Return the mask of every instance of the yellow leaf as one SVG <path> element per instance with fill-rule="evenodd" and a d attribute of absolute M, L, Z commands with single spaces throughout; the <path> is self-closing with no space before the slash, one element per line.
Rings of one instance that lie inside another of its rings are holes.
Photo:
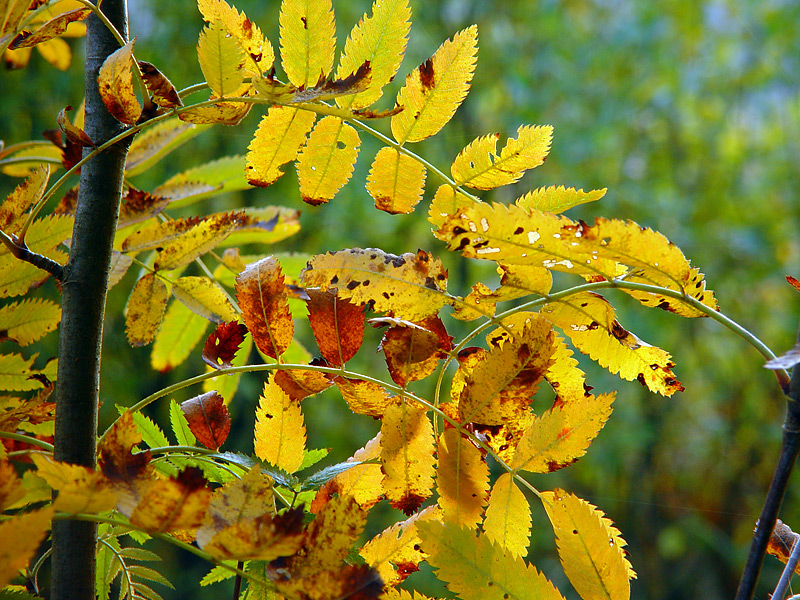
<path fill-rule="evenodd" d="M 366 304 L 374 311 L 411 321 L 419 321 L 438 312 L 441 307 L 451 301 L 446 293 L 447 273 L 440 260 L 421 250 L 416 254 L 406 253 L 401 256 L 386 253 L 378 249 L 360 249 L 356 248 L 315 256 L 301 274 L 302 283 L 308 287 L 319 287 L 324 291 L 335 288 L 340 298 L 347 298 L 356 304 Z"/>
<path fill-rule="evenodd" d="M 25 490 L 20 479 L 17 475 L 13 465 L 3 456 L 0 460 L 0 511 L 4 511 L 21 499 L 26 495 Z"/>
<path fill-rule="evenodd" d="M 184 304 L 177 300 L 172 302 L 167 309 L 161 327 L 155 337 L 153 348 L 151 354 L 151 364 L 152 368 L 162 372 L 168 371 L 184 362 L 192 351 L 204 336 L 208 323 L 205 319 L 187 308 Z"/>
<path fill-rule="evenodd" d="M 228 32 L 237 39 L 244 53 L 246 72 L 250 74 L 258 75 L 269 70 L 274 60 L 274 51 L 269 41 L 265 39 L 259 27 L 248 19 L 244 13 L 238 12 L 236 8 L 229 5 L 223 0 L 198 0 L 198 7 L 205 21 L 210 22 L 219 20 Z"/>
<path fill-rule="evenodd" d="M 471 198 L 459 189 L 454 188 L 448 184 L 443 184 L 438 187 L 429 208 L 429 212 L 428 221 L 433 224 L 435 228 L 440 228 L 449 217 L 457 213 L 459 209 L 468 207 L 478 202 L 477 200 Z"/>
<path fill-rule="evenodd" d="M 170 270 L 185 266 L 200 256 L 214 249 L 241 224 L 241 213 L 220 213 L 206 218 L 171 240 L 163 244 L 157 255 L 154 265 L 155 270 Z"/>
<path fill-rule="evenodd" d="M 135 124 L 141 116 L 142 108 L 135 94 L 132 82 L 132 70 L 134 62 L 133 53 L 134 40 L 132 40 L 107 57 L 99 71 L 98 78 L 98 88 L 104 103 L 112 116 L 121 122 L 130 125 Z"/>
<path fill-rule="evenodd" d="M 244 63 L 244 54 L 238 39 L 229 32 L 221 20 L 213 20 L 200 33 L 197 48 L 200 67 L 212 92 L 219 98 L 230 96 L 238 96 L 244 77 L 243 67 Z"/>
<path fill-rule="evenodd" d="M 259 459 L 293 474 L 302 464 L 305 450 L 306 432 L 299 402 L 292 401 L 277 384 L 272 382 L 265 384 L 256 413 L 254 450 Z"/>
<path fill-rule="evenodd" d="M 288 297 L 280 264 L 274 257 L 267 257 L 249 265 L 236 277 L 236 295 L 246 324 L 259 350 L 270 357 L 276 359 L 287 350 L 292 340 L 294 329 L 292 318 L 288 304 Z"/>
<path fill-rule="evenodd" d="M 479 523 L 487 497 L 488 489 L 489 469 L 478 448 L 471 442 L 462 436 L 456 428 L 447 428 L 440 437 L 437 449 L 438 459 L 436 485 L 439 496 L 438 503 L 442 507 L 444 517 L 454 523 L 468 527 L 474 527 Z"/>
<path fill-rule="evenodd" d="M 47 532 L 51 527 L 51 520 L 55 509 L 51 506 L 34 511 L 14 516 L 0 524 L 0 539 L 4 540 L 0 548 L 0 587 L 5 586 L 16 576 L 20 570 L 26 567 L 38 549 Z"/>
<path fill-rule="evenodd" d="M 383 387 L 374 382 L 355 379 L 348 379 L 338 376 L 334 381 L 347 404 L 354 413 L 367 415 L 376 418 L 380 418 L 390 401 L 390 397 Z"/>
<path fill-rule="evenodd" d="M 200 470 L 195 467 L 188 467 L 175 478 L 156 480 L 149 485 L 130 516 L 131 523 L 148 531 L 160 533 L 184 529 L 194 530 L 201 526 L 206 518 L 211 496 L 211 491 Z"/>
<path fill-rule="evenodd" d="M 652 391 L 668 396 L 684 389 L 672 371 L 674 365 L 669 354 L 662 349 L 649 345 L 622 327 L 616 318 L 614 309 L 603 296 L 590 292 L 583 292 L 546 305 L 541 310 L 541 314 L 563 330 L 577 349 L 586 354 L 612 373 L 628 381 L 637 380 Z"/>
<path fill-rule="evenodd" d="M 216 323 L 229 322 L 238 319 L 238 314 L 225 293 L 218 284 L 204 277 L 189 276 L 180 278 L 173 283 L 172 294 L 189 309 L 204 318 Z"/>
<path fill-rule="evenodd" d="M 523 417 L 529 410 L 530 400 L 551 364 L 553 350 L 551 325 L 545 320 L 531 315 L 511 339 L 493 347 L 486 358 L 477 364 L 466 377 L 466 385 L 459 398 L 459 418 L 465 423 L 472 422 L 484 425 L 499 425 Z"/>
<path fill-rule="evenodd" d="M 435 505 L 426 508 L 403 521 L 396 523 L 371 539 L 363 546 L 359 552 L 369 566 L 377 569 L 385 586 L 394 586 L 404 580 L 408 575 L 417 570 L 419 563 L 426 558 L 420 547 L 420 540 L 416 527 L 417 521 L 436 520 L 441 520 L 441 510 Z"/>
<path fill-rule="evenodd" d="M 550 149 L 553 128 L 549 126 L 519 126 L 516 139 L 509 139 L 498 157 L 496 150 L 496 143 L 500 134 L 483 136 L 476 139 L 460 152 L 451 166 L 451 173 L 456 183 L 477 189 L 486 190 L 513 183 L 519 180 L 525 171 L 543 163 Z"/>
<path fill-rule="evenodd" d="M 303 514 L 301 510 L 295 509 L 275 517 L 268 515 L 238 521 L 221 529 L 209 540 L 202 543 L 201 548 L 212 556 L 220 560 L 258 560 L 271 561 L 280 557 L 293 555 L 300 547 L 303 541 Z"/>
<path fill-rule="evenodd" d="M 310 87 L 315 85 L 321 80 L 327 78 L 332 69 L 336 42 L 333 10 L 330 0 L 311 1 L 307 0 L 284 0 L 281 4 L 279 19 L 282 66 L 290 82 L 297 87 Z"/>
<path fill-rule="evenodd" d="M 36 372 L 32 367 L 37 355 L 32 356 L 30 359 L 25 359 L 21 354 L 0 354 L 0 389 L 10 391 L 26 391 L 36 389 L 42 387 L 41 383 L 30 378 Z"/>
<path fill-rule="evenodd" d="M 70 23 L 83 20 L 91 14 L 91 9 L 82 7 L 66 11 L 61 13 L 49 20 L 35 27 L 34 31 L 15 40 L 12 44 L 13 48 L 27 47 L 36 45 L 61 35 L 65 33 Z"/>
<path fill-rule="evenodd" d="M 202 548 L 212 536 L 224 527 L 248 519 L 253 519 L 268 514 L 274 514 L 275 508 L 273 485 L 272 479 L 261 471 L 260 467 L 256 466 L 245 473 L 240 479 L 234 478 L 214 491 L 209 507 L 208 514 L 210 518 L 203 527 L 197 531 L 197 538 L 198 544 Z"/>
<path fill-rule="evenodd" d="M 383 495 L 382 481 L 383 475 L 380 464 L 360 464 L 338 474 L 327 485 L 331 493 L 337 493 L 341 496 L 351 496 L 364 510 L 368 510 L 377 503 Z M 379 458 L 381 450 L 381 436 L 380 432 L 345 462 L 364 462 Z"/>
<path fill-rule="evenodd" d="M 388 587 L 380 597 L 383 600 L 433 600 L 429 597 L 416 591 L 411 592 L 397 587 Z"/>
<path fill-rule="evenodd" d="M 552 285 L 552 276 L 549 270 L 542 267 L 523 265 L 507 265 L 500 263 L 497 268 L 497 272 L 501 275 L 501 286 L 494 291 L 479 282 L 473 285 L 472 290 L 463 300 L 455 305 L 455 310 L 452 316 L 461 320 L 472 320 L 485 316 L 493 316 L 498 302 L 506 301 L 534 294 L 544 296 L 548 294 Z"/>
<path fill-rule="evenodd" d="M 209 126 L 201 126 L 184 122 L 177 117 L 173 117 L 148 127 L 137 133 L 126 156 L 125 176 L 130 177 L 142 173 L 166 154 L 206 130 Z"/>
<path fill-rule="evenodd" d="M 188 123 L 201 124 L 221 124 L 233 126 L 238 124 L 247 116 L 253 105 L 251 102 L 235 101 L 219 101 L 219 96 L 213 95 L 208 100 L 218 100 L 212 105 L 194 107 L 180 113 L 179 119 Z M 237 92 L 238 97 L 250 97 L 254 96 L 253 88 L 246 83 Z"/>
<path fill-rule="evenodd" d="M 146 345 L 152 342 L 161 324 L 164 314 L 169 293 L 164 283 L 153 273 L 148 273 L 137 281 L 128 300 L 125 313 L 126 321 L 126 334 L 130 345 L 136 347 Z"/>
<path fill-rule="evenodd" d="M 524 557 L 527 553 L 527 549 L 530 541 L 531 523 L 531 513 L 530 506 L 525 496 L 517 486 L 510 473 L 503 473 L 496 481 L 492 489 L 483 525 L 483 529 L 489 539 L 516 557 Z"/>
<path fill-rule="evenodd" d="M 368 107 L 381 97 L 383 87 L 393 79 L 402 61 L 406 49 L 411 13 L 408 0 L 374 1 L 371 16 L 365 15 L 353 29 L 347 39 L 336 75 L 341 78 L 357 71 L 368 60 L 371 68 L 371 78 L 365 90 L 357 94 L 337 99 L 337 103 L 340 107 L 356 109 Z"/>
<path fill-rule="evenodd" d="M 71 63 L 72 53 L 71 49 L 67 42 L 60 38 L 53 38 L 37 45 L 36 48 L 39 53 L 46 61 L 59 70 L 64 71 L 68 69 Z"/>
<path fill-rule="evenodd" d="M 541 500 L 554 529 L 559 555 L 566 575 L 583 600 L 627 600 L 630 596 L 629 579 L 637 577 L 626 557 L 623 547 L 625 543 L 619 532 L 599 509 L 583 500 L 560 489 L 540 493 Z"/>
<path fill-rule="evenodd" d="M 448 582 L 448 589 L 457 594 L 463 600 L 564 600 L 557 588 L 531 565 L 526 565 L 522 559 L 503 551 L 502 547 L 491 542 L 487 536 L 476 536 L 473 530 L 446 522 L 427 521 L 417 524 L 423 549 L 428 555 L 427 561 L 435 568 L 437 577 Z"/>
<path fill-rule="evenodd" d="M 61 311 L 60 306 L 48 300 L 31 298 L 17 303 L 10 303 L 0 308 L 0 339 L 11 339 L 21 346 L 25 346 L 42 337 L 57 327 L 61 317 Z"/>
<path fill-rule="evenodd" d="M 560 213 L 573 207 L 584 203 L 596 201 L 603 197 L 608 189 L 605 188 L 584 193 L 583 189 L 567 188 L 563 186 L 551 186 L 536 189 L 527 193 L 515 201 L 516 206 L 526 209 L 534 209 L 545 212 Z"/>
<path fill-rule="evenodd" d="M 23 224 L 22 215 L 42 197 L 46 188 L 49 179 L 50 171 L 49 165 L 41 165 L 34 168 L 26 180 L 17 186 L 14 190 L 0 205 L 0 230 L 8 234 L 16 234 L 21 228 Z"/>
<path fill-rule="evenodd" d="M 423 164 L 391 147 L 384 147 L 379 150 L 374 160 L 367 179 L 366 188 L 374 200 L 376 208 L 392 214 L 405 214 L 410 213 L 422 198 L 427 170 Z"/>
<path fill-rule="evenodd" d="M 571 464 L 583 456 L 610 416 L 612 409 L 611 405 L 615 396 L 614 392 L 595 396 L 591 395 L 561 403 L 557 402 L 554 407 L 535 419 L 517 445 L 512 467 L 518 469 L 539 473 L 547 473 L 555 471 Z"/>
<path fill-rule="evenodd" d="M 34 453 L 31 457 L 37 468 L 37 475 L 45 480 L 53 489 L 59 491 L 53 505 L 56 510 L 72 513 L 97 513 L 113 509 L 117 501 L 115 493 L 111 488 L 110 482 L 101 472 L 82 466 L 55 461 L 43 454 Z"/>
<path fill-rule="evenodd" d="M 302 199 L 309 204 L 316 205 L 329 201 L 349 179 L 352 175 L 360 144 L 360 140 L 357 131 L 337 117 L 327 116 L 318 122 L 311 133 L 297 160 L 297 170 L 300 183 L 300 191 Z"/>
<path fill-rule="evenodd" d="M 453 36 L 452 40 L 445 41 L 433 55 L 408 75 L 404 85 L 398 93 L 397 102 L 405 110 L 391 118 L 391 127 L 395 140 L 399 143 L 416 142 L 436 134 L 450 119 L 466 96 L 474 73 L 477 51 L 477 26 L 473 25 Z"/>
<path fill-rule="evenodd" d="M 381 428 L 381 462 L 384 474 L 383 486 L 386 496 L 394 507 L 409 515 L 416 511 L 425 499 L 431 495 L 435 468 L 433 427 L 424 409 L 418 408 L 405 401 L 395 400 L 384 412 Z"/>
<path fill-rule="evenodd" d="M 553 388 L 559 400 L 564 403 L 586 396 L 585 374 L 578 367 L 578 361 L 573 358 L 573 353 L 561 336 L 554 332 L 554 343 L 553 362 L 545 377 Z"/>
<path fill-rule="evenodd" d="M 282 175 L 281 166 L 295 159 L 315 121 L 317 115 L 311 111 L 276 105 L 271 107 L 263 117 L 248 148 L 246 174 L 248 181 L 253 185 L 264 187 L 270 185 Z"/>

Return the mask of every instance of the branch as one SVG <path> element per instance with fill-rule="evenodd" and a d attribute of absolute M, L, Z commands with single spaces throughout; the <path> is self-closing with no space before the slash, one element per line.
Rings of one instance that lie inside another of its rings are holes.
<path fill-rule="evenodd" d="M 64 279 L 64 269 L 62 265 L 43 255 L 31 251 L 24 242 L 20 243 L 15 235 L 11 234 L 10 236 L 0 230 L 0 240 L 9 250 L 18 259 L 31 264 L 49 273 L 61 283 Z"/>

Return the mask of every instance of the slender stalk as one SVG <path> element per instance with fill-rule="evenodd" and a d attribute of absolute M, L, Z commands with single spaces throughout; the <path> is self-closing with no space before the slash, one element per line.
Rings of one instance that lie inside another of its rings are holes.
<path fill-rule="evenodd" d="M 109 267 L 121 196 L 127 143 L 113 145 L 84 164 L 82 170 L 69 261 L 64 270 L 62 313 L 60 332 L 54 455 L 56 460 L 94 467 L 96 462 L 97 413 L 99 393 L 99 375 L 103 326 Z M 53 559 L 51 594 L 53 600 L 95 600 L 95 557 L 97 541 L 96 523 L 76 520 L 57 520 L 53 527 Z M 125 128 L 108 113 L 98 92 L 97 76 L 104 59 L 119 48 L 119 42 L 94 13 L 87 20 L 85 80 L 86 93 L 85 130 L 94 141 L 103 142 L 121 133 Z M 102 9 L 108 19 L 123 37 L 127 37 L 127 6 L 125 0 L 103 0 Z"/>
<path fill-rule="evenodd" d="M 791 553 L 779 580 L 773 593 L 771 597 L 777 600 L 784 598 L 798 563 L 800 560 L 800 544 L 796 541 L 792 548 Z"/>

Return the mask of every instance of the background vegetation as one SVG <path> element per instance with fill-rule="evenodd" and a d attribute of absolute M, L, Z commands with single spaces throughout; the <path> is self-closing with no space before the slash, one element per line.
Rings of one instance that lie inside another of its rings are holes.
<path fill-rule="evenodd" d="M 474 22 L 480 27 L 480 53 L 471 94 L 443 134 L 427 142 L 422 154 L 436 165 L 446 165 L 466 142 L 488 131 L 514 132 L 520 123 L 552 124 L 556 129 L 553 150 L 545 164 L 527 176 L 516 190 L 559 183 L 586 189 L 610 188 L 601 204 L 578 207 L 568 215 L 590 221 L 595 214 L 632 219 L 663 232 L 704 271 L 724 310 L 779 352 L 793 345 L 798 299 L 782 277 L 800 272 L 800 211 L 797 200 L 800 181 L 800 4 L 778 0 L 676 0 L 664 4 L 626 0 L 504 1 L 450 0 L 412 3 L 414 23 L 403 74 L 430 55 L 442 39 Z M 714 323 L 634 310 L 619 294 L 614 302 L 623 324 L 673 354 L 686 392 L 665 400 L 632 383 L 621 385 L 613 419 L 585 458 L 553 480 L 601 507 L 623 532 L 640 578 L 632 583 L 633 598 L 732 597 L 778 449 L 783 400 L 772 373 L 762 369 L 760 356 Z M 292 173 L 270 188 L 214 199 L 208 211 L 242 205 L 278 204 L 302 209 L 301 232 L 275 250 L 314 253 L 361 245 L 400 253 L 421 247 L 452 260 L 429 234 L 424 202 L 412 216 L 392 216 L 374 211 L 363 184 L 369 164 L 362 158 L 355 176 L 331 204 L 315 208 L 302 205 Z M 64 75 L 36 56 L 27 70 L 3 73 L 0 100 L 0 137 L 9 143 L 38 137 L 42 130 L 54 128 L 57 110 L 82 100 L 81 41 L 76 43 L 72 70 Z M 167 10 L 156 0 L 130 0 L 131 32 L 138 36 L 136 57 L 160 64 L 179 88 L 202 80 L 194 51 L 201 20 L 192 0 L 173 0 Z M 111 295 L 106 328 L 102 415 L 117 415 L 113 404 L 128 405 L 182 375 L 153 373 L 147 349 L 130 349 L 125 341 L 122 311 L 134 272 Z M 342 460 L 371 436 L 376 427 L 369 418 L 348 419 L 331 393 L 306 403 L 310 445 L 333 447 L 332 460 Z M 244 152 L 260 115 L 253 114 L 236 130 L 216 126 L 135 181 L 147 190 L 173 173 L 221 155 Z M 262 382 L 250 376 L 231 405 L 245 452 L 252 433 L 253 408 Z M 276 43 L 278 2 L 236 2 Z M 558 584 L 558 568 L 549 527 L 543 527 L 541 544 L 534 541 L 531 559 Z M 340 43 L 369 2 L 335 2 Z M 192 588 L 208 566 L 164 565 L 179 591 Z M 468 281 L 480 277 L 492 284 L 492 267 L 475 264 L 470 273 L 451 271 L 451 290 L 466 294 Z M 781 518 L 797 530 L 800 525 L 800 494 L 790 489 Z M 619 386 L 592 364 L 584 365 L 600 392 Z M 777 561 L 768 558 L 764 584 L 777 581 Z M 359 371 L 381 359 L 361 351 Z M 48 336 L 41 355 L 55 355 L 55 334 Z M 181 373 L 196 373 L 202 368 L 198 354 Z M 0 193 L 9 192 L 16 180 L 1 176 Z M 512 201 L 511 190 L 498 190 L 496 200 Z"/>

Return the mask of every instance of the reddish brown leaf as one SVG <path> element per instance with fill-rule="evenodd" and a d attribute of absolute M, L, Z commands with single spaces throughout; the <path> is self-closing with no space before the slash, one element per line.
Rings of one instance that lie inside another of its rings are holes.
<path fill-rule="evenodd" d="M 146 476 L 151 456 L 149 450 L 132 454 L 132 449 L 143 440 L 130 412 L 126 411 L 103 436 L 99 446 L 99 465 L 104 474 L 114 482 L 129 482 L 142 476 Z"/>
<path fill-rule="evenodd" d="M 137 223 L 144 221 L 160 213 L 169 203 L 169 198 L 154 195 L 142 190 L 137 189 L 133 187 L 128 187 L 123 198 L 123 203 L 120 208 L 118 223 L 118 229 Z"/>
<path fill-rule="evenodd" d="M 793 286 L 796 290 L 800 291 L 800 281 L 799 281 L 795 278 L 791 276 L 786 276 L 786 278 L 787 282 Z"/>
<path fill-rule="evenodd" d="M 237 351 L 244 340 L 244 337 L 247 332 L 247 327 L 243 324 L 233 321 L 232 322 L 220 324 L 208 337 L 203 347 L 202 356 L 204 362 L 213 368 L 217 369 L 230 367 Z"/>
<path fill-rule="evenodd" d="M 144 61 L 136 61 L 142 73 L 143 79 L 148 89 L 152 94 L 153 100 L 157 105 L 166 108 L 176 108 L 183 105 L 176 89 L 169 79 L 156 67 L 151 63 Z"/>
<path fill-rule="evenodd" d="M 209 448 L 217 450 L 225 441 L 230 431 L 231 419 L 227 408 L 222 397 L 214 390 L 182 402 L 181 409 L 187 420 L 190 429 L 200 443 Z"/>
<path fill-rule="evenodd" d="M 274 374 L 274 381 L 284 392 L 288 396 L 295 401 L 299 401 L 305 398 L 316 394 L 331 386 L 332 382 L 323 374 L 317 371 L 293 370 L 289 371 L 283 370 Z"/>
<path fill-rule="evenodd" d="M 72 123 L 66 112 L 72 110 L 72 107 L 68 105 L 59 112 L 57 119 L 58 124 L 60 128 L 64 133 L 69 141 L 74 143 L 82 147 L 94 147 L 95 145 L 88 135 L 83 130 Z"/>
<path fill-rule="evenodd" d="M 289 310 L 283 274 L 279 262 L 273 257 L 267 257 L 249 265 L 236 279 L 236 294 L 245 322 L 259 350 L 268 356 L 277 359 L 288 347 L 292 340 L 294 329 L 292 318 Z"/>
<path fill-rule="evenodd" d="M 438 336 L 421 325 L 409 324 L 409 326 L 398 326 L 390 328 L 381 340 L 380 349 L 384 352 L 391 379 L 400 386 L 404 386 L 409 382 L 425 378 L 433 372 L 439 360 L 447 356 L 439 347 L 439 340 Z"/>
<path fill-rule="evenodd" d="M 307 289 L 308 299 L 307 306 L 309 313 L 309 320 L 322 355 L 331 365 L 341 366 L 355 355 L 363 341 L 365 318 L 363 311 L 363 305 L 354 304 L 346 299 L 338 298 L 335 290 L 323 292 L 318 289 Z"/>

